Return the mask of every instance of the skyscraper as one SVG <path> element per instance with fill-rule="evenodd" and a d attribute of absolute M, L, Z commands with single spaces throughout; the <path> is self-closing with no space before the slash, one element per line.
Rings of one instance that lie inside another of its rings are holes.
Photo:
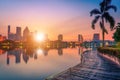
<path fill-rule="evenodd" d="M 21 36 L 21 27 L 16 27 L 16 35 L 17 35 Z"/>
<path fill-rule="evenodd" d="M 16 40 L 21 40 L 21 27 L 16 27 Z"/>
<path fill-rule="evenodd" d="M 10 32 L 10 28 L 11 28 L 9 24 L 8 26 L 8 39 L 10 40 L 14 40 L 18 41 L 21 40 L 21 27 L 16 27 L 16 33 L 12 33 Z"/>
<path fill-rule="evenodd" d="M 10 30 L 10 25 L 8 25 L 8 38 L 9 40 Z"/>
<path fill-rule="evenodd" d="M 11 33 L 11 27 L 12 26 L 8 25 L 8 39 L 11 40 L 15 40 L 15 36 L 17 36 L 15 34 Z"/>
<path fill-rule="evenodd" d="M 8 34 L 10 34 L 10 25 L 8 25 Z"/>
<path fill-rule="evenodd" d="M 63 40 L 63 35 L 61 34 L 58 35 L 58 40 L 61 41 Z"/>
<path fill-rule="evenodd" d="M 23 40 L 26 41 L 26 40 L 29 36 L 30 35 L 30 31 L 29 31 L 28 27 L 26 27 L 23 32 Z"/>

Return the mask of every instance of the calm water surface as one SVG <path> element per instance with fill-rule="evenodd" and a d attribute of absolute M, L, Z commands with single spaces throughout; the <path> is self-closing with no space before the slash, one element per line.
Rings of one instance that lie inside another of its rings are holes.
<path fill-rule="evenodd" d="M 24 49 L 16 49 L 8 51 L 6 51 L 0 50 L 0 80 L 43 80 L 47 77 L 53 75 L 54 75 L 63 71 L 67 69 L 76 65 L 81 62 L 81 56 L 80 56 L 83 51 L 83 49 L 81 48 L 74 48 L 58 49 L 52 49 L 46 50 L 38 48 L 36 49 L 28 49 L 30 50 Z"/>

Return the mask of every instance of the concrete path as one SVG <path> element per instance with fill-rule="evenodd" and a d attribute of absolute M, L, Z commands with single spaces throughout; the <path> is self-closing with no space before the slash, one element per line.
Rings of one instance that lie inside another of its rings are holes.
<path fill-rule="evenodd" d="M 114 63 L 107 59 L 102 57 L 99 55 L 98 55 L 97 51 L 88 51 L 90 52 L 86 52 L 83 57 L 82 59 L 82 63 L 72 68 L 71 68 L 64 72 L 53 77 L 55 78 L 51 79 L 52 80 L 120 80 L 120 66 Z"/>

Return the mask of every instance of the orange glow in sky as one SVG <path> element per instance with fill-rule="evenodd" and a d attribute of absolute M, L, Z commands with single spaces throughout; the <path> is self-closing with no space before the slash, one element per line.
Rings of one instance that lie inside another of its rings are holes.
<path fill-rule="evenodd" d="M 98 24 L 100 23 L 97 23 L 96 25 L 96 29 L 94 30 L 92 30 L 91 25 L 91 21 L 92 21 L 94 17 L 90 17 L 90 11 L 95 8 L 99 8 L 99 2 L 100 4 L 101 0 L 92 0 L 88 1 L 84 0 L 55 0 L 51 1 L 47 0 L 9 0 L 0 0 L 0 34 L 8 36 L 7 35 L 7 26 L 10 25 L 11 25 L 11 32 L 15 33 L 16 27 L 18 26 L 22 27 L 22 30 L 24 30 L 27 25 L 31 32 L 35 32 L 37 29 L 37 32 L 43 32 L 46 34 L 48 34 L 48 38 L 51 40 L 56 40 L 58 35 L 61 34 L 63 34 L 63 40 L 67 40 L 71 41 L 72 40 L 76 40 L 77 42 L 77 35 L 82 33 L 84 40 L 92 40 L 94 32 L 95 33 L 100 33 L 101 38 L 99 39 L 102 39 L 101 30 Z M 111 15 L 113 16 L 116 21 L 116 25 L 120 20 L 120 15 L 119 17 L 120 10 L 119 1 L 117 0 L 113 0 L 112 3 L 113 4 L 117 6 L 118 10 L 116 13 L 113 13 L 113 11 L 110 11 Z M 106 27 L 109 32 L 109 34 L 105 36 L 105 39 L 108 39 L 112 40 L 112 38 L 114 31 L 110 31 L 109 29 L 109 25 L 106 26 Z M 36 37 L 39 39 L 42 37 Z"/>

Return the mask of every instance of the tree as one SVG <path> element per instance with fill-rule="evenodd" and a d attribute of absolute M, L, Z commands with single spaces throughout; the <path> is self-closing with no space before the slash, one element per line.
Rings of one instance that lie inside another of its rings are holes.
<path fill-rule="evenodd" d="M 119 22 L 117 27 L 116 25 L 116 30 L 114 34 L 113 33 L 113 37 L 116 42 L 120 42 L 120 24 Z"/>
<path fill-rule="evenodd" d="M 108 11 L 111 9 L 112 9 L 116 12 L 117 11 L 117 7 L 113 5 L 111 5 L 111 0 L 104 0 L 98 5 L 100 5 L 100 9 L 94 9 L 90 12 L 90 16 L 96 15 L 95 16 L 95 18 L 93 20 L 91 24 L 92 24 L 92 28 L 95 29 L 95 25 L 99 20 L 99 24 L 102 31 L 102 37 L 103 41 L 102 45 L 104 48 L 104 39 L 105 33 L 108 34 L 108 32 L 106 28 L 105 27 L 105 20 L 107 24 L 107 21 L 110 25 L 110 29 L 113 30 L 115 23 L 115 22 L 114 18 L 110 15 Z"/>

